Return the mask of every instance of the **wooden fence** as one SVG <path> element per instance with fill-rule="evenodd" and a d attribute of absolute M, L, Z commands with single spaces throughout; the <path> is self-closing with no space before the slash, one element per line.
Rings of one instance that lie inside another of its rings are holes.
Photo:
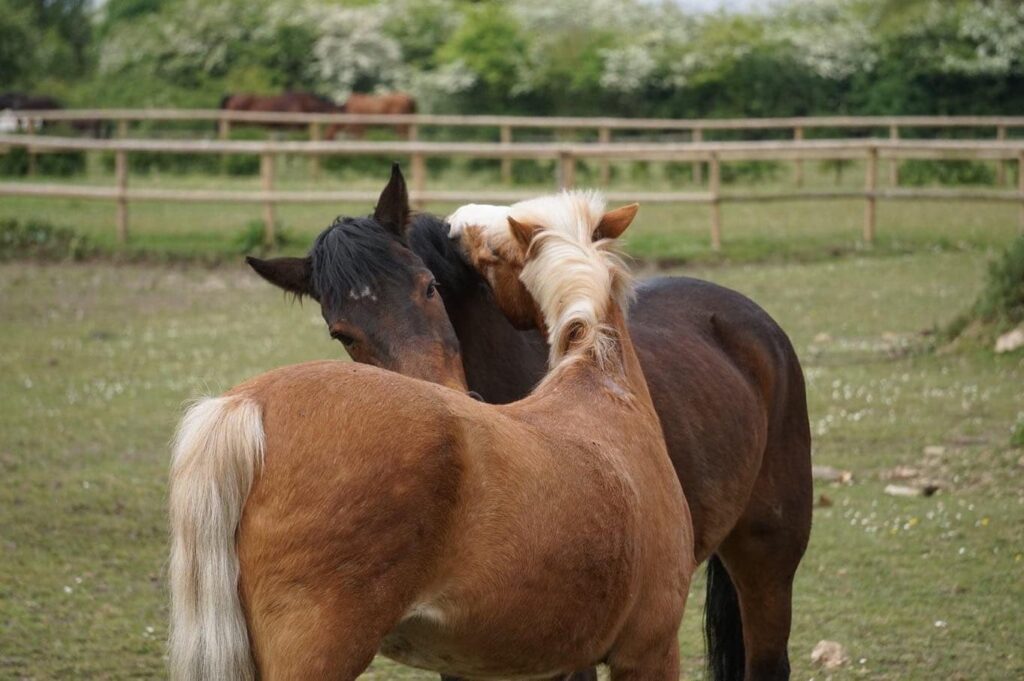
<path fill-rule="evenodd" d="M 863 241 L 872 243 L 877 229 L 876 206 L 878 200 L 960 200 L 1014 202 L 1019 204 L 1020 227 L 1024 231 L 1024 166 L 1024 140 L 902 140 L 880 139 L 773 141 L 754 142 L 529 144 L 428 142 L 155 140 L 149 139 L 88 139 L 30 135 L 0 135 L 0 151 L 19 146 L 33 153 L 60 151 L 97 151 L 115 154 L 115 186 L 72 185 L 60 183 L 0 182 L 0 195 L 109 200 L 117 204 L 117 236 L 122 242 L 128 239 L 128 204 L 135 201 L 262 203 L 267 243 L 274 243 L 275 206 L 280 203 L 310 202 L 373 201 L 376 191 L 281 191 L 275 189 L 275 159 L 281 155 L 411 157 L 411 200 L 419 206 L 431 201 L 458 202 L 490 201 L 509 202 L 532 195 L 536 191 L 440 191 L 427 189 L 426 157 L 556 160 L 556 187 L 574 187 L 577 164 L 581 159 L 690 162 L 706 164 L 709 170 L 706 190 L 686 192 L 605 192 L 609 199 L 646 202 L 698 203 L 710 206 L 710 242 L 713 249 L 721 249 L 721 204 L 727 202 L 754 202 L 847 199 L 864 200 Z M 184 190 L 128 187 L 130 152 L 154 152 L 172 154 L 247 154 L 260 156 L 260 189 L 256 191 L 236 190 Z M 728 162 L 760 160 L 776 161 L 835 160 L 865 160 L 864 190 L 799 190 L 783 192 L 723 192 L 721 186 L 721 165 Z M 962 188 L 878 188 L 878 165 L 881 158 L 896 161 L 907 159 L 1016 161 L 1019 169 L 1017 190 Z"/>
<path fill-rule="evenodd" d="M 996 140 L 1007 140 L 1009 130 L 1024 128 L 1024 116 L 839 116 L 727 119 L 654 119 L 599 117 L 546 117 L 491 115 L 396 114 L 339 114 L 228 111 L 216 109 L 81 109 L 61 110 L 17 111 L 17 116 L 26 123 L 27 133 L 32 134 L 40 124 L 47 122 L 109 122 L 116 125 L 117 137 L 128 138 L 131 125 L 143 122 L 207 122 L 216 127 L 218 139 L 227 140 L 233 124 L 275 124 L 307 127 L 310 141 L 321 141 L 325 127 L 333 125 L 392 126 L 405 131 L 408 141 L 418 140 L 421 128 L 473 128 L 498 129 L 501 144 L 512 144 L 515 130 L 537 129 L 595 134 L 598 144 L 612 143 L 614 133 L 645 131 L 686 135 L 689 142 L 703 142 L 708 133 L 725 131 L 750 133 L 769 131 L 788 131 L 794 141 L 802 141 L 808 131 L 849 130 L 869 131 L 886 130 L 890 140 L 898 140 L 907 129 L 991 130 Z M 512 156 L 502 156 L 502 176 L 504 183 L 511 183 Z M 801 160 L 794 161 L 794 184 L 802 186 L 803 172 Z M 609 181 L 609 165 L 603 161 L 599 166 L 601 183 Z M 898 184 L 898 164 L 889 165 L 890 184 Z M 703 170 L 699 162 L 693 164 L 693 176 L 700 183 Z M 1005 184 L 1005 165 L 998 166 L 998 184 Z"/>

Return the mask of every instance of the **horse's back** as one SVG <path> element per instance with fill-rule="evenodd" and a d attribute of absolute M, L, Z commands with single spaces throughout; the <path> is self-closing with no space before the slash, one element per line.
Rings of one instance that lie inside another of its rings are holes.
<path fill-rule="evenodd" d="M 738 519 L 761 474 L 771 439 L 800 418 L 807 419 L 801 369 L 788 337 L 766 311 L 741 293 L 706 281 L 684 277 L 650 279 L 638 287 L 636 303 L 631 307 L 630 328 L 665 436 L 668 450 L 685 492 L 694 520 L 697 558 L 702 561 L 726 535 Z"/>

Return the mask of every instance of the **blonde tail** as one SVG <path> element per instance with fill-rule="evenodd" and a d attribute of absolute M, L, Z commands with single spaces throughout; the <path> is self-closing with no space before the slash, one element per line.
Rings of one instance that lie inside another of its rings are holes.
<path fill-rule="evenodd" d="M 257 469 L 263 461 L 264 437 L 260 405 L 245 397 L 231 396 L 200 400 L 185 413 L 173 444 L 170 483 L 170 504 L 171 548 L 169 574 L 171 595 L 170 658 L 171 678 L 175 681 L 251 681 L 256 678 L 246 625 L 238 592 L 239 563 L 236 546 L 236 534 L 242 509 Z"/>

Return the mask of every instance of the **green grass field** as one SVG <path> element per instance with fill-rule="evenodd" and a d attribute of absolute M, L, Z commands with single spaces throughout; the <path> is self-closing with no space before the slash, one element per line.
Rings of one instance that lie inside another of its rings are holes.
<path fill-rule="evenodd" d="M 919 236 L 929 247 L 890 255 L 692 268 L 685 271 L 740 289 L 765 306 L 790 331 L 808 376 L 815 463 L 853 471 L 852 484 L 819 486 L 832 505 L 817 508 L 811 544 L 798 578 L 791 652 L 795 679 L 1007 679 L 1024 677 L 1024 640 L 1018 612 L 1024 596 L 1024 450 L 1009 447 L 1010 429 L 1024 418 L 1024 356 L 994 356 L 984 347 L 932 353 L 925 332 L 945 323 L 968 306 L 981 287 L 989 250 L 1012 235 L 1012 211 L 985 207 L 883 208 L 882 223 L 912 247 Z M 293 304 L 235 263 L 216 267 L 100 264 L 0 264 L 0 611 L 0 678 L 150 678 L 164 675 L 167 444 L 185 399 L 224 390 L 241 379 L 281 364 L 341 355 L 341 347 L 328 339 L 315 306 Z M 791 225 L 798 235 L 776 244 L 781 252 L 820 233 L 855 244 L 860 211 L 832 216 L 804 207 L 763 214 L 752 207 L 727 209 L 727 226 L 745 221 L 751 244 Z M 104 208 L 86 204 L 73 208 L 4 200 L 0 213 L 22 215 L 46 210 L 85 229 L 104 230 Z M 703 583 L 698 577 L 680 638 L 686 677 L 701 678 L 700 614 Z M 205 234 L 225 212 L 176 207 L 160 214 L 168 235 Z M 907 466 L 942 485 L 934 497 L 894 498 L 883 491 L 898 466 Z M 809 653 L 819 639 L 839 640 L 849 651 L 851 664 L 829 675 L 810 666 Z M 382 679 L 437 678 L 378 659 L 368 677 Z M 928 226 L 931 220 L 952 215 L 937 231 L 962 248 L 942 249 Z M 337 211 L 295 210 L 309 219 L 310 235 Z M 682 216 L 683 230 L 697 230 L 703 219 L 687 210 L 665 214 Z M 641 225 L 645 239 L 660 233 L 654 219 Z M 769 224 L 763 237 L 753 222 Z"/>

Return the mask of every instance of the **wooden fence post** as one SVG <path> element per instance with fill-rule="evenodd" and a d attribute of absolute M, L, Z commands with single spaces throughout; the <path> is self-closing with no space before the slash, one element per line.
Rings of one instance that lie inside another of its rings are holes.
<path fill-rule="evenodd" d="M 123 139 L 128 137 L 128 121 L 124 119 L 117 120 L 117 137 Z"/>
<path fill-rule="evenodd" d="M 569 189 L 575 185 L 575 159 L 570 152 L 564 151 L 559 153 L 559 161 L 557 182 L 558 188 L 562 190 Z"/>
<path fill-rule="evenodd" d="M 803 161 L 797 158 L 794 162 L 794 182 L 797 187 L 802 187 L 804 179 L 803 174 Z M 795 127 L 794 132 L 793 140 L 800 143 L 804 138 L 804 129 L 801 127 Z"/>
<path fill-rule="evenodd" d="M 1004 186 L 1006 183 L 1006 177 L 1007 163 L 1005 159 L 998 160 L 997 171 L 997 186 Z M 1007 138 L 1007 127 L 1001 125 L 997 127 L 997 141 L 1004 142 Z"/>
<path fill-rule="evenodd" d="M 264 238 L 265 245 L 269 248 L 273 248 L 275 243 L 275 209 L 274 202 L 265 195 L 263 205 Z M 266 194 L 273 190 L 274 178 L 274 155 L 265 152 L 261 156 L 260 170 L 262 191 Z"/>
<path fill-rule="evenodd" d="M 720 163 L 717 153 L 712 153 L 710 158 L 709 171 L 709 191 L 711 195 L 711 204 L 710 208 L 711 216 L 710 233 L 712 250 L 716 252 L 720 252 L 722 247 L 721 240 L 720 184 Z"/>
<path fill-rule="evenodd" d="M 868 157 L 866 162 L 865 183 L 865 191 L 866 199 L 863 229 L 863 240 L 869 246 L 873 244 L 876 230 L 876 203 L 878 152 L 878 148 L 872 147 L 868 149 Z"/>
<path fill-rule="evenodd" d="M 425 202 L 422 197 L 426 184 L 426 165 L 424 156 L 420 153 L 413 153 L 411 159 L 412 192 L 415 197 L 412 202 L 414 208 L 421 211 L 425 206 Z"/>
<path fill-rule="evenodd" d="M 702 184 L 702 163 L 699 159 L 692 162 L 692 175 L 694 183 L 698 185 Z M 702 129 L 698 128 L 694 128 L 691 134 L 691 141 L 695 143 L 699 143 L 703 141 L 703 136 Z"/>
<path fill-rule="evenodd" d="M 127 152 L 119 149 L 115 154 L 115 175 L 117 195 L 116 202 L 116 230 L 118 243 L 123 245 L 127 242 L 128 234 L 128 212 L 127 201 L 128 167 Z"/>
<path fill-rule="evenodd" d="M 599 181 L 600 185 L 606 187 L 610 182 L 610 160 L 606 157 L 599 160 Z M 598 140 L 600 144 L 609 144 L 611 141 L 611 129 L 607 127 L 600 127 L 598 131 Z"/>
<path fill-rule="evenodd" d="M 507 157 L 502 157 L 501 162 L 501 178 L 503 184 L 511 184 L 512 180 L 512 159 Z M 503 144 L 511 144 L 512 140 L 512 130 L 511 126 L 505 125 L 500 126 L 500 142 Z"/>
<path fill-rule="evenodd" d="M 899 161 L 896 157 L 890 160 L 889 175 L 889 185 L 895 187 L 899 185 Z M 889 136 L 892 141 L 899 141 L 899 129 L 897 125 L 894 124 L 890 126 Z"/>
<path fill-rule="evenodd" d="M 221 140 L 228 140 L 230 133 L 231 123 L 229 119 L 222 117 L 218 118 L 218 138 Z M 221 173 L 226 172 L 228 155 L 222 153 L 220 158 L 221 168 Z"/>
<path fill-rule="evenodd" d="M 1020 203 L 1019 204 L 1019 232 L 1024 235 L 1024 151 L 1018 153 L 1017 163 L 1018 167 L 1018 190 Z"/>
<path fill-rule="evenodd" d="M 319 179 L 321 167 L 321 160 L 319 154 L 314 154 L 310 155 L 309 168 L 311 179 L 315 181 Z M 317 122 L 311 122 L 309 125 L 309 135 L 310 141 L 318 142 L 322 139 L 321 128 L 321 124 Z"/>
<path fill-rule="evenodd" d="M 31 147 L 26 148 L 28 165 L 27 172 L 30 177 L 36 174 L 36 156 Z M 35 128 L 35 121 L 29 117 L 26 121 L 26 132 L 30 135 L 34 135 L 36 131 Z"/>

